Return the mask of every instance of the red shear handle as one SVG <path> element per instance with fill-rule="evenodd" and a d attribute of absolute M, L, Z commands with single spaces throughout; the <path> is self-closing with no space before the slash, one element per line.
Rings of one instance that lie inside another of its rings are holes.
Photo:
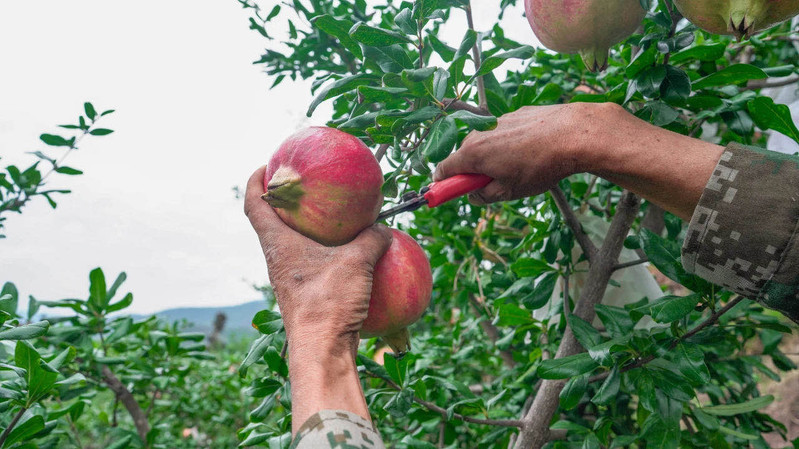
<path fill-rule="evenodd" d="M 424 198 L 428 201 L 428 206 L 432 208 L 473 191 L 483 188 L 491 182 L 493 178 L 480 174 L 459 174 L 432 184 L 431 183 L 429 191 L 424 194 Z"/>

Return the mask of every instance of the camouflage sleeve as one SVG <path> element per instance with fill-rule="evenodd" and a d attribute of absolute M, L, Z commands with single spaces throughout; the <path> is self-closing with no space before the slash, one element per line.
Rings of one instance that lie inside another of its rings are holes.
<path fill-rule="evenodd" d="M 379 434 L 371 423 L 363 418 L 353 413 L 339 410 L 322 410 L 306 420 L 298 431 L 290 449 L 386 449 Z"/>
<path fill-rule="evenodd" d="M 731 143 L 724 152 L 707 184 L 693 215 L 682 250 L 682 261 L 686 269 L 708 280 L 759 302 L 765 306 L 779 311 L 799 323 L 799 239 L 797 227 L 799 220 L 799 157 Z"/>

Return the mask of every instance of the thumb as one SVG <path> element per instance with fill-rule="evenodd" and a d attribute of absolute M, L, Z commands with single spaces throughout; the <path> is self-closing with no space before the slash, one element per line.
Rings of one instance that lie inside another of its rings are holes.
<path fill-rule="evenodd" d="M 347 252 L 352 252 L 360 259 L 374 266 L 377 262 L 386 252 L 389 248 L 393 239 L 392 232 L 389 228 L 382 224 L 375 224 L 370 227 L 362 231 L 353 241 L 346 245 Z"/>

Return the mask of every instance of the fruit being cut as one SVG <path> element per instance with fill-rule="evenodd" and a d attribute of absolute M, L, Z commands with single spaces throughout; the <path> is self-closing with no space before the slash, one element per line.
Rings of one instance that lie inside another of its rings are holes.
<path fill-rule="evenodd" d="M 283 221 L 291 227 L 311 239 L 328 246 L 342 245 L 354 239 L 361 231 L 375 222 L 383 199 L 381 188 L 383 181 L 382 171 L 376 159 L 363 142 L 351 135 L 330 127 L 309 127 L 290 136 L 273 155 L 267 167 L 264 181 L 265 193 L 263 197 L 276 211 Z"/>
<path fill-rule="evenodd" d="M 544 46 L 552 50 L 564 53 L 579 53 L 590 71 L 601 71 L 607 67 L 608 54 L 609 48 L 628 37 L 638 28 L 646 13 L 639 0 L 525 0 L 525 9 L 527 18 L 535 34 Z"/>

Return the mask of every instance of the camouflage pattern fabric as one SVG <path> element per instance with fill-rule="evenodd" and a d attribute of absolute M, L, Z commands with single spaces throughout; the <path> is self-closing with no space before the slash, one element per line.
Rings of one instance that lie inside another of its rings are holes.
<path fill-rule="evenodd" d="M 682 250 L 682 262 L 686 269 L 707 280 L 755 300 L 767 307 L 778 310 L 794 321 L 799 323 L 799 239 L 797 226 L 799 222 L 799 157 L 731 143 L 723 153 L 710 179 L 694 212 Z"/>
<path fill-rule="evenodd" d="M 379 434 L 371 423 L 363 418 L 353 413 L 339 410 L 322 410 L 306 420 L 299 430 L 290 448 L 295 449 L 386 449 Z"/>

